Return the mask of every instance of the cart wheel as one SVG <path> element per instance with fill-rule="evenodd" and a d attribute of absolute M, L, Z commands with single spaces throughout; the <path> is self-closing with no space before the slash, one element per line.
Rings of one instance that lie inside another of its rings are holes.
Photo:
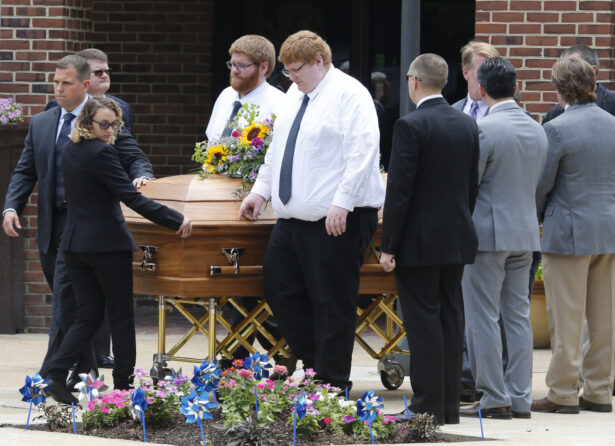
<path fill-rule="evenodd" d="M 389 390 L 394 390 L 400 387 L 403 382 L 404 378 L 404 372 L 402 366 L 398 364 L 391 364 L 389 371 L 381 371 L 380 373 L 381 381 L 385 388 Z"/>

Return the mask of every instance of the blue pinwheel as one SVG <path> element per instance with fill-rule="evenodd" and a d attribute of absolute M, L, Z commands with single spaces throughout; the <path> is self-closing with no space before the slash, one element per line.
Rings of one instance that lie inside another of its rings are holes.
<path fill-rule="evenodd" d="M 297 415 L 300 421 L 306 414 L 307 406 L 307 399 L 305 391 L 302 391 L 299 396 L 294 398 L 296 403 L 296 409 Z"/>
<path fill-rule="evenodd" d="M 194 390 L 186 397 L 182 397 L 180 410 L 186 417 L 186 423 L 192 423 L 196 422 L 200 424 L 203 419 L 211 419 L 212 417 L 209 409 L 217 407 L 215 403 L 209 401 L 207 391 L 200 392 L 200 393 Z"/>
<path fill-rule="evenodd" d="M 88 408 L 88 403 L 97 397 L 99 393 L 108 389 L 108 386 L 104 384 L 104 376 L 97 377 L 95 373 L 92 370 L 89 375 L 84 373 L 78 375 L 81 380 L 75 387 L 80 393 L 78 398 L 81 406 L 84 408 Z"/>
<path fill-rule="evenodd" d="M 362 422 L 366 421 L 366 420 L 370 423 L 374 421 L 378 415 L 377 410 L 384 408 L 383 401 L 383 397 L 374 397 L 375 390 L 371 389 L 369 392 L 365 392 L 362 396 L 356 403 L 356 412 Z"/>
<path fill-rule="evenodd" d="M 267 364 L 268 356 L 266 353 L 261 355 L 258 351 L 253 355 L 245 358 L 244 368 L 250 369 L 254 372 L 254 376 L 256 380 L 260 380 L 262 378 L 269 378 L 269 373 L 268 368 L 272 368 L 271 364 Z"/>
<path fill-rule="evenodd" d="M 219 386 L 221 371 L 217 366 L 216 360 L 210 363 L 206 360 L 199 366 L 201 367 L 194 366 L 194 376 L 191 381 L 195 386 L 195 390 L 198 392 L 210 392 Z"/>
<path fill-rule="evenodd" d="M 43 380 L 39 373 L 35 373 L 32 377 L 26 375 L 25 384 L 19 391 L 22 395 L 22 401 L 30 403 L 34 405 L 38 405 L 46 401 L 46 394 L 48 379 Z"/>
<path fill-rule="evenodd" d="M 139 387 L 133 391 L 131 399 L 131 406 L 132 414 L 134 419 L 140 419 L 142 424 L 143 430 L 144 442 L 148 441 L 146 435 L 145 414 L 145 410 L 148 404 L 145 391 Z"/>

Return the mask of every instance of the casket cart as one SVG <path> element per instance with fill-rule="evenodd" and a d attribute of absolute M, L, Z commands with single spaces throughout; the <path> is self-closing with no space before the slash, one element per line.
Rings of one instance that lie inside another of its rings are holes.
<path fill-rule="evenodd" d="M 222 176 L 213 176 L 203 179 L 196 175 L 182 175 L 155 180 L 140 189 L 144 195 L 177 210 L 192 219 L 194 229 L 190 238 L 183 240 L 171 230 L 148 221 L 123 205 L 124 216 L 140 251 L 133 253 L 134 293 L 156 296 L 158 304 L 158 350 L 154 355 L 151 376 L 161 378 L 169 372 L 167 360 L 201 363 L 204 358 L 192 358 L 178 355 L 181 348 L 200 331 L 209 341 L 207 357 L 211 361 L 219 355 L 231 359 L 233 351 L 241 345 L 253 354 L 254 348 L 246 339 L 257 330 L 273 344 L 268 354 L 289 354 L 285 341 L 274 337 L 262 324 L 272 311 L 262 298 L 253 309 L 248 311 L 241 303 L 239 296 L 259 298 L 263 297 L 262 264 L 268 239 L 276 219 L 270 205 L 264 205 L 258 222 L 236 220 L 240 204 L 236 194 L 241 187 L 241 180 Z M 403 382 L 404 370 L 390 361 L 391 355 L 403 354 L 397 344 L 405 335 L 402 321 L 394 309 L 396 290 L 393 276 L 382 271 L 375 254 L 379 239 L 379 229 L 374 244 L 368 251 L 361 272 L 360 294 L 376 295 L 367 308 L 359 310 L 355 339 L 373 358 L 381 360 L 379 366 L 384 386 L 395 389 Z M 174 307 L 191 325 L 177 343 L 170 348 L 166 347 L 166 310 Z M 220 308 L 229 303 L 243 315 L 243 321 L 234 327 L 221 315 Z M 369 328 L 385 341 L 385 346 L 377 351 L 369 345 L 363 334 Z M 196 317 L 188 308 L 197 305 L 206 311 Z M 221 339 L 216 338 L 216 328 L 223 328 L 226 335 Z"/>

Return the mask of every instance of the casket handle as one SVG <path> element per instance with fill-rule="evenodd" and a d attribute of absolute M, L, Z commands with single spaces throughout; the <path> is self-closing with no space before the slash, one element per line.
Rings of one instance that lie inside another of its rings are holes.
<path fill-rule="evenodd" d="M 222 252 L 226 257 L 230 265 L 232 265 L 235 269 L 235 273 L 236 275 L 240 273 L 239 258 L 241 254 L 245 251 L 245 248 L 222 248 Z"/>
<path fill-rule="evenodd" d="M 151 272 L 155 272 L 157 269 L 157 265 L 154 261 L 154 255 L 157 251 L 158 248 L 156 246 L 148 245 L 138 245 L 142 251 L 143 257 L 140 267 L 141 271 Z"/>

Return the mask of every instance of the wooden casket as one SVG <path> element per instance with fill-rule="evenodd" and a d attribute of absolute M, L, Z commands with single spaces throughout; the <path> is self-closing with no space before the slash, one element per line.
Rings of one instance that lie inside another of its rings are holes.
<path fill-rule="evenodd" d="M 257 222 L 236 220 L 241 201 L 233 195 L 241 186 L 240 180 L 223 176 L 213 176 L 203 179 L 196 175 L 182 175 L 155 180 L 140 189 L 143 194 L 188 216 L 193 222 L 193 232 L 190 238 L 182 240 L 171 230 L 148 221 L 127 207 L 123 207 L 125 218 L 136 242 L 143 251 L 134 253 L 134 293 L 188 297 L 263 296 L 262 265 L 265 250 L 275 219 L 271 205 L 265 205 Z M 362 269 L 360 294 L 396 293 L 392 275 L 383 272 L 371 246 L 366 253 L 365 263 Z M 374 245 L 378 246 L 379 230 Z"/>
<path fill-rule="evenodd" d="M 161 377 L 168 360 L 200 362 L 203 358 L 186 358 L 176 354 L 191 337 L 200 332 L 209 338 L 209 359 L 215 358 L 219 353 L 228 358 L 240 344 L 253 353 L 253 347 L 247 340 L 251 333 L 258 331 L 270 340 L 273 347 L 268 353 L 272 355 L 286 349 L 284 339 L 275 339 L 262 324 L 271 313 L 265 301 L 261 299 L 253 309 L 246 308 L 238 297 L 263 297 L 262 264 L 269 237 L 276 220 L 271 205 L 264 205 L 259 220 L 255 222 L 236 220 L 240 204 L 235 194 L 241 187 L 241 180 L 222 176 L 213 176 L 203 179 L 196 175 L 182 175 L 155 180 L 140 189 L 143 194 L 188 216 L 193 222 L 192 237 L 183 240 L 172 230 L 152 223 L 123 205 L 124 216 L 140 251 L 135 252 L 133 257 L 134 293 L 156 295 L 159 302 L 158 351 L 154 356 L 153 376 Z M 401 321 L 395 313 L 393 307 L 396 291 L 393 275 L 383 272 L 374 250 L 379 244 L 380 227 L 374 243 L 367 251 L 361 273 L 360 294 L 378 295 L 368 308 L 359 309 L 356 340 L 375 358 L 392 351 L 404 333 Z M 191 327 L 177 344 L 170 348 L 166 348 L 166 310 L 173 306 L 190 322 Z M 360 336 L 370 326 L 387 342 L 379 354 Z M 233 326 L 217 311 L 224 304 L 230 304 L 245 317 L 240 324 Z M 187 305 L 200 305 L 206 311 L 196 316 L 187 309 Z M 217 325 L 226 329 L 226 337 L 220 340 L 215 336 Z M 382 317 L 387 319 L 386 328 L 382 330 L 376 320 Z"/>

